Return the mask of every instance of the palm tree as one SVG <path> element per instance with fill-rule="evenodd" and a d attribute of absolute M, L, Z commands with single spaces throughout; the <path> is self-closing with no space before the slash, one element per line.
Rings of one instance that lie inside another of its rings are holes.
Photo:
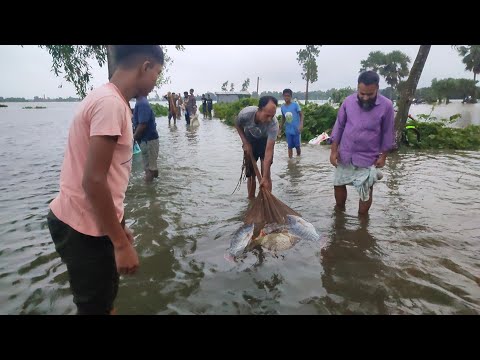
<path fill-rule="evenodd" d="M 411 61 L 409 57 L 405 54 L 400 51 L 396 50 L 386 54 L 385 60 L 385 65 L 380 70 L 380 74 L 384 77 L 386 82 L 393 88 L 396 88 L 402 79 L 408 76 L 409 72 L 408 65 Z"/>
<path fill-rule="evenodd" d="M 474 81 L 476 81 L 476 75 L 480 73 L 480 45 L 472 45 L 470 46 L 457 46 L 456 48 L 460 56 L 463 57 L 462 61 L 465 65 L 465 70 L 474 72 Z"/>
<path fill-rule="evenodd" d="M 384 78 L 386 83 L 392 88 L 392 96 L 393 94 L 393 90 L 396 90 L 401 80 L 409 75 L 408 65 L 411 61 L 408 56 L 400 51 L 396 50 L 386 54 L 380 51 L 370 52 L 367 59 L 361 61 L 361 67 L 360 72 L 368 70 L 372 70 L 379 73 Z"/>
<path fill-rule="evenodd" d="M 462 61 L 465 65 L 465 70 L 474 72 L 474 81 L 476 84 L 476 75 L 480 73 L 480 45 L 471 45 L 469 46 L 454 46 L 458 52 L 461 57 L 463 57 Z M 476 90 L 473 93 L 473 102 L 476 103 Z"/>

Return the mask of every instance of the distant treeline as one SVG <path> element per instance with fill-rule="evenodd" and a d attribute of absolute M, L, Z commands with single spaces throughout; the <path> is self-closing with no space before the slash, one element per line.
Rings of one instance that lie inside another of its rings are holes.
<path fill-rule="evenodd" d="M 476 85 L 477 81 L 459 78 L 460 79 L 451 78 L 441 79 L 439 80 L 434 77 L 430 87 L 417 89 L 415 97 L 429 103 L 437 102 L 441 104 L 444 100 L 447 104 L 450 99 L 464 99 L 469 96 L 474 97 L 478 97 L 480 94 L 480 88 Z"/>
<path fill-rule="evenodd" d="M 480 95 L 480 88 L 476 86 L 476 81 L 468 79 L 455 79 L 451 78 L 438 80 L 434 78 L 430 87 L 418 88 L 415 94 L 416 99 L 430 103 L 435 102 L 449 101 L 449 99 L 463 99 L 468 96 Z M 309 91 L 308 96 L 309 100 L 331 100 L 335 103 L 340 103 L 347 96 L 356 90 L 349 87 L 338 89 L 334 88 L 324 91 L 320 90 L 314 91 Z M 16 98 L 6 98 L 0 97 L 0 102 L 74 102 L 81 100 L 73 97 L 63 98 L 56 98 L 52 99 L 35 96 L 34 99 Z M 381 94 L 396 101 L 399 89 L 393 89 L 391 86 L 380 90 Z M 273 96 L 279 100 L 283 99 L 281 91 L 262 91 L 259 96 Z M 305 92 L 299 91 L 297 92 L 293 91 L 293 98 L 300 100 L 305 100 Z M 164 100 L 163 95 L 148 98 L 149 101 L 160 101 Z M 209 93 L 214 102 L 218 100 L 216 95 L 211 92 L 206 92 L 205 97 Z M 201 101 L 202 94 L 196 94 L 196 101 Z M 255 91 L 251 93 L 253 98 L 259 97 Z M 403 85 L 400 82 L 399 88 Z"/>
<path fill-rule="evenodd" d="M 32 99 L 30 99 L 10 97 L 6 98 L 0 97 L 0 102 L 74 102 L 81 101 L 79 100 L 81 99 L 72 97 L 64 98 L 60 97 L 51 99 L 52 98 L 45 98 L 36 96 Z"/>
<path fill-rule="evenodd" d="M 328 100 L 337 89 L 333 88 L 325 91 L 317 90 L 319 91 L 309 91 L 308 96 L 309 100 Z M 284 98 L 281 91 L 264 91 L 260 93 L 260 96 L 273 96 L 280 100 Z M 293 91 L 293 98 L 296 98 L 298 100 L 305 100 L 305 92 L 299 92 Z M 252 95 L 253 97 L 257 97 L 257 92 L 253 92 Z"/>

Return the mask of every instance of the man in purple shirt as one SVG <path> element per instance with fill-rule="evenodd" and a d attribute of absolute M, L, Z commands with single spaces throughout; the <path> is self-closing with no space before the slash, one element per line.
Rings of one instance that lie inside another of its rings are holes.
<path fill-rule="evenodd" d="M 367 214 L 372 203 L 373 185 L 382 175 L 376 169 L 384 166 L 388 152 L 394 148 L 394 111 L 392 101 L 378 93 L 379 79 L 378 74 L 372 71 L 367 71 L 360 74 L 358 81 L 358 91 L 345 99 L 339 109 L 337 119 L 331 135 L 332 142 L 330 160 L 331 164 L 336 167 L 334 179 L 334 190 L 337 208 L 344 209 L 347 197 L 346 185 L 354 185 L 360 194 L 359 209 L 359 214 Z"/>

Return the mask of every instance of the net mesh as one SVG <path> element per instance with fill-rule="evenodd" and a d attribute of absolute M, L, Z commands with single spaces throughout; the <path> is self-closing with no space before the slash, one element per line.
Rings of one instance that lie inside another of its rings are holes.
<path fill-rule="evenodd" d="M 285 224 L 287 221 L 287 215 L 294 215 L 300 217 L 302 216 L 300 214 L 289 207 L 277 198 L 269 191 L 262 187 L 254 200 L 251 208 L 246 213 L 244 217 L 244 224 L 255 224 L 255 232 L 259 232 L 266 224 Z M 252 156 L 249 158 L 245 157 L 244 163 L 242 167 L 242 173 L 241 180 L 246 166 L 245 162 L 250 161 L 253 165 L 254 171 L 260 182 L 262 178 L 257 166 L 257 165 Z"/>

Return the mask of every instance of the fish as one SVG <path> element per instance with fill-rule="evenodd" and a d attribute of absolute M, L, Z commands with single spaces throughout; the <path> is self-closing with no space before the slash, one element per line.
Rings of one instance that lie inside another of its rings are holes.
<path fill-rule="evenodd" d="M 191 119 L 190 126 L 195 127 L 199 126 L 200 124 L 198 118 L 198 113 L 196 113 Z"/>
<path fill-rule="evenodd" d="M 227 251 L 230 256 L 235 257 L 239 256 L 245 249 L 248 245 L 253 236 L 254 228 L 254 224 L 244 224 L 233 234 L 230 245 L 229 249 Z"/>
<path fill-rule="evenodd" d="M 319 241 L 320 237 L 312 224 L 297 216 L 293 215 L 287 215 L 288 229 L 289 233 L 302 239 L 310 241 Z"/>
<path fill-rule="evenodd" d="M 264 236 L 273 233 L 277 233 L 282 232 L 287 230 L 287 225 L 285 224 L 269 223 L 271 224 L 266 224 L 260 232 L 259 237 L 263 237 Z"/>
<path fill-rule="evenodd" d="M 283 232 L 277 232 L 271 233 L 262 237 L 258 237 L 255 241 L 256 243 L 269 250 L 276 251 L 281 251 L 286 250 L 292 247 L 299 239 L 299 238 L 285 231 Z"/>

